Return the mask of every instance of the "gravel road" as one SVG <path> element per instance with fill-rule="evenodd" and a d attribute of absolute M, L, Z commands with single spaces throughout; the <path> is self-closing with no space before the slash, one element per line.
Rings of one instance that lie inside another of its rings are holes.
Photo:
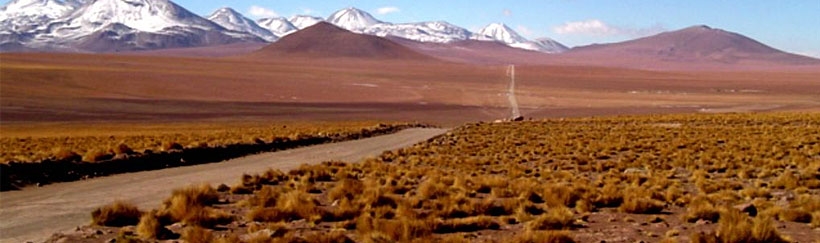
<path fill-rule="evenodd" d="M 376 156 L 384 151 L 402 148 L 421 142 L 446 132 L 446 129 L 409 129 L 393 134 L 346 142 L 327 144 L 249 156 L 218 163 L 117 175 L 81 181 L 55 184 L 42 187 L 0 193 L 0 242 L 42 242 L 54 233 L 66 231 L 90 222 L 90 212 L 97 207 L 119 199 L 133 203 L 145 210 L 158 207 L 163 199 L 167 198 L 173 189 L 192 184 L 209 183 L 216 185 L 223 183 L 230 185 L 238 182 L 243 173 L 259 173 L 271 168 L 288 171 L 306 163 L 318 163 L 331 160 L 337 160 L 355 162 L 371 156 Z"/>

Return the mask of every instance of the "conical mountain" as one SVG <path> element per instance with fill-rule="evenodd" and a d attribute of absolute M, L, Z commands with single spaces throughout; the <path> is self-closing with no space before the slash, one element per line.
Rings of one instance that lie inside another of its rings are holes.
<path fill-rule="evenodd" d="M 415 60 L 427 60 L 432 58 L 421 54 L 387 39 L 379 37 L 354 33 L 326 22 L 319 22 L 305 29 L 286 36 L 275 42 L 252 54 L 252 56 L 265 58 L 272 57 L 298 57 L 321 58 L 343 58 L 376 59 Z"/>
<path fill-rule="evenodd" d="M 377 19 L 370 14 L 362 10 L 355 8 L 350 7 L 337 11 L 327 18 L 327 22 L 331 23 L 342 28 L 355 32 L 360 32 L 369 27 L 383 22 Z"/>

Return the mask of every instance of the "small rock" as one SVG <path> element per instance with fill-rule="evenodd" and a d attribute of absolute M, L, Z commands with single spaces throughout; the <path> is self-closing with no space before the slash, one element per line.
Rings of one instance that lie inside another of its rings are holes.
<path fill-rule="evenodd" d="M 116 241 L 117 243 L 116 238 L 112 238 L 107 241 L 105 242 L 110 243 L 116 243 Z"/>
<path fill-rule="evenodd" d="M 694 225 L 706 225 L 711 224 L 711 221 L 700 219 L 694 223 L 696 224 Z"/>
<path fill-rule="evenodd" d="M 734 208 L 735 208 L 749 215 L 749 216 L 754 217 L 757 215 L 758 211 L 755 205 L 751 203 L 744 203 L 746 204 L 742 204 L 734 206 Z"/>

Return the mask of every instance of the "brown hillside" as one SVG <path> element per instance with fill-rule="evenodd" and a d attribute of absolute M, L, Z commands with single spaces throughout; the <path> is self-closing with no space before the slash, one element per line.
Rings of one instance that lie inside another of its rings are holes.
<path fill-rule="evenodd" d="M 256 57 L 272 57 L 276 56 L 322 58 L 351 58 L 384 59 L 421 60 L 434 58 L 419 53 L 384 38 L 373 36 L 356 34 L 340 28 L 329 23 L 322 22 L 282 38 L 275 42 L 250 55 Z"/>
<path fill-rule="evenodd" d="M 701 63 L 705 62 L 728 63 L 763 62 L 774 64 L 820 64 L 820 60 L 784 52 L 768 46 L 748 37 L 735 33 L 702 25 L 664 33 L 648 37 L 617 43 L 593 45 L 574 48 L 565 54 L 575 56 L 618 57 L 622 59 L 645 58 L 655 60 L 679 62 L 696 62 Z"/>

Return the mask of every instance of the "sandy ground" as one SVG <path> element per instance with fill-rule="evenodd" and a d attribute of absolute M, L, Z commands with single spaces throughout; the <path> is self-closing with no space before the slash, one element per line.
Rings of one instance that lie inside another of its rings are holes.
<path fill-rule="evenodd" d="M 421 142 L 443 133 L 446 129 L 408 129 L 395 134 L 347 142 L 322 145 L 250 156 L 219 163 L 118 175 L 76 182 L 55 184 L 39 188 L 31 188 L 20 191 L 3 192 L 0 196 L 0 219 L 0 242 L 11 242 L 43 241 L 53 233 L 66 231 L 90 222 L 89 212 L 101 205 L 117 200 L 122 200 L 133 203 L 144 209 L 156 208 L 173 189 L 192 184 L 209 183 L 217 185 L 221 183 L 230 184 L 237 182 L 243 173 L 259 173 L 271 168 L 287 171 L 296 168 L 302 164 L 336 160 L 347 161 L 357 161 L 370 156 L 375 156 L 384 151 L 397 149 Z"/>

